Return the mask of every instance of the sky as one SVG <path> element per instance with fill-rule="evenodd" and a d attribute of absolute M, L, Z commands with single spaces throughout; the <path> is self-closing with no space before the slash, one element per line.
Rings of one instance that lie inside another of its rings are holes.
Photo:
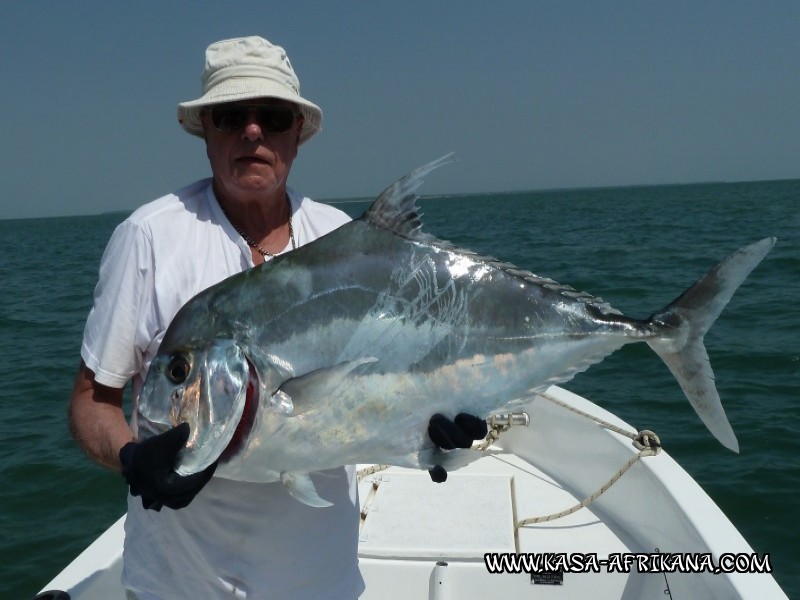
<path fill-rule="evenodd" d="M 800 3 L 794 0 L 554 1 L 361 1 L 113 2 L 20 0 L 4 3 L 0 34 L 2 97 L 0 127 L 0 219 L 90 214 L 131 209 L 210 174 L 203 141 L 182 132 L 175 115 L 177 102 L 199 98 L 205 48 L 215 40 L 258 34 L 285 48 L 301 81 L 302 95 L 323 107 L 323 131 L 300 148 L 289 185 L 316 199 L 376 196 L 386 186 L 415 167 L 453 151 L 456 162 L 429 175 L 422 194 L 451 194 L 562 188 L 800 178 Z"/>

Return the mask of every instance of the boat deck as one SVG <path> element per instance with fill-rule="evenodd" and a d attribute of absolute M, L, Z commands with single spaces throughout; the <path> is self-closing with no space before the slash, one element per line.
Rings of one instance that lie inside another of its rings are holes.
<path fill-rule="evenodd" d="M 523 526 L 516 532 L 514 523 L 524 518 L 557 513 L 582 501 L 534 466 L 515 455 L 500 452 L 488 455 L 450 475 L 445 484 L 433 485 L 427 473 L 394 467 L 365 477 L 359 489 L 363 509 L 360 542 L 360 566 L 368 588 L 364 599 L 512 597 L 544 599 L 574 597 L 615 598 L 663 598 L 667 587 L 663 574 L 614 573 L 599 563 L 610 555 L 644 551 L 624 540 L 588 507 L 554 521 Z M 585 573 L 490 573 L 483 558 L 486 553 L 561 555 L 577 562 L 576 552 L 594 555 L 597 565 L 587 555 Z M 402 582 L 401 589 L 387 585 L 387 581 Z M 405 575 L 398 579 L 400 569 Z"/>

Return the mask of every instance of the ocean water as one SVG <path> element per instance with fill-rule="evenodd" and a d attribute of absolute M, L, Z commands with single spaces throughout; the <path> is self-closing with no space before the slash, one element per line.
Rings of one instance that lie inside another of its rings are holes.
<path fill-rule="evenodd" d="M 777 246 L 736 294 L 706 339 L 720 394 L 741 446 L 739 456 L 726 450 L 705 430 L 664 365 L 644 344 L 629 345 L 564 386 L 592 399 L 635 426 L 657 430 L 665 448 L 702 485 L 759 553 L 769 553 L 775 576 L 790 597 L 800 598 L 800 546 L 796 519 L 800 511 L 800 213 L 800 180 L 789 181 L 624 188 L 440 197 L 422 200 L 426 230 L 442 238 L 603 297 L 629 316 L 645 317 L 668 303 L 720 259 L 744 245 L 771 234 L 780 238 Z M 125 213 L 85 217 L 0 221 L 0 434 L 0 598 L 30 598 L 124 511 L 125 488 L 120 477 L 93 465 L 73 444 L 66 426 L 66 408 L 79 355 L 83 323 L 90 307 L 100 256 L 111 233 Z M 350 201 L 339 206 L 357 216 L 368 204 Z"/>

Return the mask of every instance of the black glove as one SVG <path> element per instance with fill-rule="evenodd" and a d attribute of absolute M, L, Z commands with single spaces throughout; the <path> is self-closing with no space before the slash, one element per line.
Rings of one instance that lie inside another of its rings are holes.
<path fill-rule="evenodd" d="M 470 448 L 474 441 L 483 439 L 488 434 L 488 427 L 485 421 L 476 416 L 465 413 L 459 413 L 453 421 L 438 413 L 432 416 L 429 422 L 428 434 L 433 443 L 444 450 L 451 450 L 457 448 Z M 437 483 L 445 481 L 447 477 L 447 472 L 441 465 L 437 465 L 428 471 L 432 480 Z"/>
<path fill-rule="evenodd" d="M 122 474 L 129 486 L 132 496 L 141 496 L 143 508 L 160 511 L 163 506 L 173 509 L 180 509 L 188 505 L 211 478 L 217 466 L 216 462 L 203 471 L 192 475 L 182 476 L 173 471 L 178 453 L 189 438 L 190 430 L 188 423 L 182 423 L 176 427 L 142 442 L 129 442 L 120 449 L 119 456 L 122 466 Z"/>

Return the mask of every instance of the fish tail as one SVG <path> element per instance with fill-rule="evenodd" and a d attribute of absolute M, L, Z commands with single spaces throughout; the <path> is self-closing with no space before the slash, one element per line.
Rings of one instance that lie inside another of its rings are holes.
<path fill-rule="evenodd" d="M 717 318 L 736 290 L 773 247 L 776 241 L 775 237 L 768 237 L 741 249 L 722 261 L 663 310 L 653 315 L 648 321 L 660 335 L 648 341 L 651 348 L 661 357 L 678 381 L 684 393 L 702 421 L 713 435 L 726 447 L 738 453 L 740 447 L 726 415 L 714 383 L 714 376 L 703 341 L 705 334 Z"/>

